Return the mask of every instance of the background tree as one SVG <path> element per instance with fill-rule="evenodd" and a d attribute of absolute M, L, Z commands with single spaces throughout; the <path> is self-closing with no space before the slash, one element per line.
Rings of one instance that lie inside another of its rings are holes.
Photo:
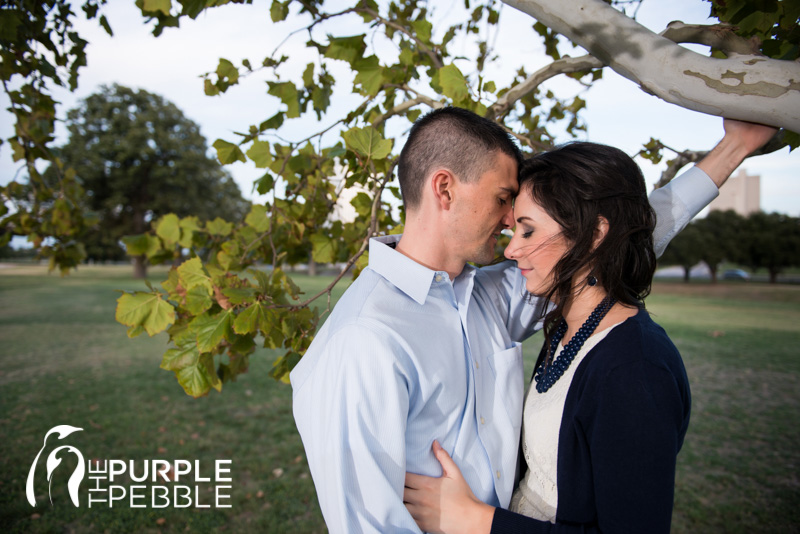
<path fill-rule="evenodd" d="M 172 214 L 152 219 L 147 232 L 127 240 L 129 254 L 145 254 L 153 261 L 172 259 L 179 249 L 190 248 L 194 256 L 173 270 L 162 288 L 125 294 L 118 300 L 117 317 L 135 335 L 168 330 L 172 344 L 161 364 L 173 372 L 189 395 L 202 395 L 245 370 L 256 342 L 286 351 L 276 362 L 271 374 L 284 380 L 309 343 L 320 317 L 311 302 L 327 295 L 351 266 L 364 267 L 369 236 L 401 229 L 392 206 L 398 194 L 394 176 L 398 147 L 393 142 L 422 112 L 449 104 L 467 108 L 500 123 L 530 152 L 550 148 L 558 135 L 577 135 L 584 127 L 580 114 L 586 102 L 577 94 L 554 94 L 541 84 L 561 74 L 578 80 L 581 91 L 600 78 L 606 65 L 626 75 L 644 89 L 665 98 L 678 93 L 677 104 L 713 114 L 723 113 L 719 102 L 731 101 L 732 116 L 800 130 L 800 90 L 794 80 L 800 79 L 796 32 L 782 30 L 796 26 L 797 14 L 790 0 L 761 3 L 758 24 L 750 24 L 745 3 L 715 0 L 711 3 L 721 17 L 740 17 L 747 31 L 728 25 L 668 29 L 662 37 L 641 27 L 606 2 L 579 0 L 564 2 L 522 0 L 515 4 L 538 19 L 529 38 L 541 37 L 552 62 L 531 72 L 526 58 L 520 55 L 513 80 L 499 87 L 486 68 L 498 60 L 491 46 L 498 27 L 500 5 L 493 0 L 466 2 L 467 16 L 449 27 L 433 28 L 427 2 L 401 0 L 380 5 L 373 0 L 355 0 L 335 8 L 316 0 L 273 0 L 270 11 L 275 24 L 285 20 L 304 35 L 313 59 L 306 64 L 304 54 L 282 55 L 280 48 L 253 61 L 222 59 L 203 81 L 206 94 L 219 95 L 257 71 L 269 73 L 268 94 L 282 102 L 280 112 L 237 128 L 234 139 L 214 141 L 220 163 L 251 160 L 266 173 L 255 185 L 270 201 L 253 206 L 242 224 L 234 225 L 220 219 L 206 224 Z M 278 266 L 309 243 L 315 260 L 348 258 L 341 273 L 321 293 L 302 299 L 295 284 Z M 137 4 L 158 33 L 179 26 L 182 17 L 196 18 L 228 0 L 139 0 Z M 16 205 L 7 222 L 18 235 L 53 235 L 53 214 Z M 363 190 L 352 199 L 360 218 L 348 223 L 328 224 L 327 216 L 337 196 L 333 177 Z M 301 139 L 288 139 L 280 133 L 284 122 L 304 116 L 314 116 L 321 126 Z M 59 231 L 72 229 L 79 189 L 67 190 L 57 219 Z M 18 127 L 13 140 L 19 159 L 42 158 L 24 127 Z M 334 88 L 343 85 L 334 63 L 345 67 L 345 81 L 361 103 L 346 107 L 334 105 Z M 4 31 L 9 43 L 18 50 L 46 40 L 40 30 L 23 34 Z M 574 58 L 562 55 L 568 43 L 559 33 L 584 46 L 592 54 Z M 684 51 L 679 42 L 704 43 L 712 48 L 714 58 Z M 12 94 L 19 125 L 28 119 L 19 97 Z M 654 141 L 644 155 L 658 160 L 664 147 Z M 20 189 L 12 182 L 2 192 L 14 204 Z M 15 73 L 25 78 L 45 67 L 35 63 Z M 23 17 L 33 8 L 20 4 L 12 8 Z M 798 141 L 788 133 L 774 148 Z M 275 267 L 267 272 L 252 267 L 261 261 Z M 638 2 L 611 1 L 624 10 Z M 50 19 L 70 20 L 50 10 Z M 55 264 L 69 265 L 56 256 Z"/>
<path fill-rule="evenodd" d="M 123 236 L 144 233 L 148 228 L 147 221 L 171 213 L 181 217 L 194 216 L 203 221 L 219 217 L 236 222 L 241 221 L 250 208 L 232 178 L 208 152 L 208 147 L 196 124 L 184 116 L 178 107 L 159 96 L 145 91 L 114 85 L 89 96 L 66 116 L 70 140 L 58 152 L 64 165 L 73 169 L 79 183 L 86 192 L 83 202 L 86 208 L 98 215 L 99 223 L 84 240 L 88 257 L 95 260 L 122 259 L 125 251 L 120 245 Z M 144 277 L 146 273 L 145 255 L 136 255 L 135 271 L 136 277 Z"/>
<path fill-rule="evenodd" d="M 704 218 L 696 220 L 693 224 L 701 238 L 702 244 L 698 251 L 701 260 L 706 263 L 710 271 L 711 283 L 716 283 L 719 264 L 726 260 L 735 261 L 740 255 L 739 245 L 737 239 L 740 234 L 744 220 L 744 218 L 731 209 L 726 211 L 712 211 Z"/>
<path fill-rule="evenodd" d="M 800 219 L 777 213 L 768 214 L 760 212 L 751 215 L 744 222 L 738 237 L 737 242 L 740 252 L 740 261 L 755 270 L 762 268 L 768 270 L 770 283 L 777 283 L 777 276 L 786 268 L 800 265 Z"/>
<path fill-rule="evenodd" d="M 695 223 L 690 223 L 683 231 L 672 239 L 661 258 L 659 258 L 659 265 L 679 265 L 684 269 L 683 281 L 689 283 L 691 268 L 701 261 L 702 250 L 705 245 L 705 239 L 702 232 Z"/>

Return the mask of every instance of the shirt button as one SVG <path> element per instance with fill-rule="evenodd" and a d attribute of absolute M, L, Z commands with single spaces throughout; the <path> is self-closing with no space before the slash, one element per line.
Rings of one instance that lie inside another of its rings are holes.
<path fill-rule="evenodd" d="M 481 424 L 485 424 L 485 421 L 483 417 L 480 417 L 480 420 Z"/>
<path fill-rule="evenodd" d="M 496 474 L 498 481 L 501 477 L 501 474 L 499 470 L 497 472 L 496 470 Z"/>
<path fill-rule="evenodd" d="M 475 360 L 475 365 L 476 369 L 479 368 L 479 363 L 476 361 Z"/>
<path fill-rule="evenodd" d="M 436 282 L 441 282 L 442 280 L 442 276 L 440 274 L 436 274 L 434 279 L 435 279 Z"/>

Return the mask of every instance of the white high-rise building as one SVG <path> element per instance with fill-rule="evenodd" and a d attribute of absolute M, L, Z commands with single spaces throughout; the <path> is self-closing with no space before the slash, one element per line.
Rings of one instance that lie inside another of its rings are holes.
<path fill-rule="evenodd" d="M 710 211 L 717 210 L 723 211 L 728 210 L 733 210 L 740 215 L 747 216 L 753 213 L 760 211 L 760 175 L 748 175 L 745 169 L 740 169 L 738 173 L 730 177 L 720 190 L 720 195 L 709 206 Z"/>

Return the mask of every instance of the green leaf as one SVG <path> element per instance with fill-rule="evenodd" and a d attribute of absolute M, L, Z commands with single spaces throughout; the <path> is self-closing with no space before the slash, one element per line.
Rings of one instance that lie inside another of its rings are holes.
<path fill-rule="evenodd" d="M 273 159 L 270 150 L 270 143 L 266 141 L 255 140 L 246 155 L 254 162 L 257 168 L 266 168 L 271 164 Z"/>
<path fill-rule="evenodd" d="M 371 213 L 373 200 L 367 194 L 363 192 L 358 192 L 355 196 L 350 203 L 356 210 L 359 215 L 363 217 L 368 217 Z"/>
<path fill-rule="evenodd" d="M 190 216 L 181 219 L 179 223 L 181 231 L 181 237 L 179 241 L 179 246 L 186 248 L 191 248 L 194 232 L 200 230 L 200 224 L 198 218 L 194 216 Z"/>
<path fill-rule="evenodd" d="M 495 82 L 491 81 L 489 81 L 483 84 L 483 90 L 490 93 L 494 93 L 496 90 L 496 86 Z"/>
<path fill-rule="evenodd" d="M 206 229 L 211 235 L 222 236 L 222 237 L 230 235 L 233 228 L 233 224 L 226 221 L 217 216 L 215 219 L 206 223 Z"/>
<path fill-rule="evenodd" d="M 142 10 L 148 12 L 160 12 L 165 15 L 169 15 L 171 7 L 171 0 L 143 0 Z"/>
<path fill-rule="evenodd" d="M 243 288 L 228 288 L 222 289 L 222 294 L 227 297 L 230 303 L 236 305 L 253 302 L 257 292 L 256 288 L 250 287 L 245 287 Z"/>
<path fill-rule="evenodd" d="M 384 139 L 378 130 L 370 126 L 363 128 L 353 128 L 347 131 L 342 134 L 348 148 L 353 151 L 365 157 L 377 160 L 386 158 L 391 151 L 393 145 L 393 141 Z"/>
<path fill-rule="evenodd" d="M 312 256 L 314 260 L 319 263 L 332 263 L 335 257 L 335 243 L 329 236 L 322 234 L 313 234 L 309 237 L 312 244 Z"/>
<path fill-rule="evenodd" d="M 225 84 L 225 87 L 237 83 L 239 76 L 239 71 L 228 59 L 220 58 L 216 73 L 218 76 L 221 83 Z"/>
<path fill-rule="evenodd" d="M 254 183 L 254 188 L 262 195 L 272 191 L 274 184 L 274 179 L 271 174 L 268 172 Z"/>
<path fill-rule="evenodd" d="M 402 65 L 409 66 L 413 66 L 415 62 L 414 60 L 415 56 L 413 51 L 409 47 L 404 47 L 401 51 L 399 56 L 399 60 Z"/>
<path fill-rule="evenodd" d="M 302 76 L 304 87 L 309 88 L 314 87 L 314 70 L 315 66 L 314 63 L 308 63 L 306 68 Z"/>
<path fill-rule="evenodd" d="M 430 43 L 432 28 L 432 23 L 427 20 L 418 20 L 416 21 L 412 21 L 410 24 L 415 31 L 416 35 L 422 42 L 426 43 Z"/>
<path fill-rule="evenodd" d="M 169 245 L 172 245 L 179 241 L 181 237 L 181 229 L 177 215 L 171 213 L 162 217 L 156 226 L 156 234 Z"/>
<path fill-rule="evenodd" d="M 202 286 L 198 285 L 187 291 L 186 296 L 186 309 L 194 315 L 199 315 L 205 312 L 213 305 L 214 301 L 206 289 Z"/>
<path fill-rule="evenodd" d="M 143 326 L 148 335 L 152 336 L 164 330 L 175 321 L 174 307 L 162 298 L 161 294 L 137 292 L 123 294 L 117 301 L 117 305 L 115 317 L 117 321 L 124 325 L 131 327 Z"/>
<path fill-rule="evenodd" d="M 325 52 L 325 57 L 346 61 L 351 64 L 362 57 L 366 48 L 364 41 L 364 34 L 347 37 L 330 37 L 328 46 Z"/>
<path fill-rule="evenodd" d="M 218 138 L 213 144 L 213 146 L 217 151 L 217 156 L 220 163 L 224 165 L 232 163 L 236 161 L 247 162 L 244 154 L 238 146 L 234 144 Z"/>
<path fill-rule="evenodd" d="M 274 82 L 268 82 L 268 94 L 278 97 L 283 103 L 287 105 L 286 118 L 295 118 L 300 116 L 299 95 L 297 90 L 294 84 L 290 82 L 282 82 L 278 83 Z"/>
<path fill-rule="evenodd" d="M 249 213 L 245 219 L 245 223 L 260 233 L 265 232 L 270 229 L 270 220 L 268 214 L 267 208 L 265 205 L 253 204 Z"/>
<path fill-rule="evenodd" d="M 187 343 L 177 348 L 169 349 L 162 358 L 161 368 L 175 372 L 176 378 L 187 394 L 194 397 L 199 397 L 207 394 L 212 386 L 220 392 L 221 382 L 213 367 L 213 356 L 206 354 L 201 355 L 198 351 L 196 343 Z"/>
<path fill-rule="evenodd" d="M 233 329 L 238 334 L 242 334 L 255 333 L 260 330 L 267 332 L 270 330 L 269 313 L 260 302 L 256 302 L 239 314 L 234 322 Z"/>
<path fill-rule="evenodd" d="M 198 316 L 189 323 L 189 327 L 196 335 L 198 350 L 202 353 L 209 352 L 216 348 L 219 343 L 224 339 L 230 340 L 232 333 L 231 327 L 233 320 L 233 314 L 232 310 L 223 310 L 214 315 L 205 314 Z"/>
<path fill-rule="evenodd" d="M 458 68 L 454 65 L 450 64 L 439 69 L 439 82 L 442 88 L 443 94 L 457 103 L 467 99 L 469 95 L 466 79 Z"/>
<path fill-rule="evenodd" d="M 288 1 L 285 3 L 278 0 L 273 0 L 270 10 L 270 15 L 273 22 L 279 22 L 285 20 L 288 15 L 289 11 L 288 6 L 289 2 Z"/>
<path fill-rule="evenodd" d="M 372 54 L 371 56 L 358 60 L 353 63 L 353 69 L 358 72 L 354 79 L 354 84 L 362 87 L 364 93 L 370 95 L 376 95 L 380 89 L 382 84 L 386 79 L 383 73 L 383 69 L 380 65 L 378 58 Z"/>
<path fill-rule="evenodd" d="M 196 257 L 186 261 L 176 269 L 182 286 L 188 291 L 195 287 L 199 286 L 205 288 L 209 295 L 212 293 L 213 289 L 211 280 L 203 267 L 201 260 Z"/>
<path fill-rule="evenodd" d="M 147 234 L 140 234 L 142 235 L 130 236 L 125 236 L 121 239 L 126 246 L 127 255 L 134 256 L 145 255 L 149 258 L 157 254 L 161 248 L 161 243 L 157 237 Z"/>

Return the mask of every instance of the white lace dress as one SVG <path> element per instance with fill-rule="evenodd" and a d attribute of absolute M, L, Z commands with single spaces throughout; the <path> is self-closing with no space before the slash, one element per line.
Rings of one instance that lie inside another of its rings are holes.
<path fill-rule="evenodd" d="M 537 393 L 533 381 L 529 387 L 525 400 L 523 415 L 522 446 L 528 470 L 513 494 L 509 510 L 540 520 L 555 523 L 558 500 L 557 475 L 557 465 L 559 434 L 565 401 L 575 371 L 587 353 L 595 346 L 617 325 L 614 325 L 590 336 L 560 379 L 545 393 Z M 556 357 L 563 351 L 564 346 L 560 344 Z"/>

